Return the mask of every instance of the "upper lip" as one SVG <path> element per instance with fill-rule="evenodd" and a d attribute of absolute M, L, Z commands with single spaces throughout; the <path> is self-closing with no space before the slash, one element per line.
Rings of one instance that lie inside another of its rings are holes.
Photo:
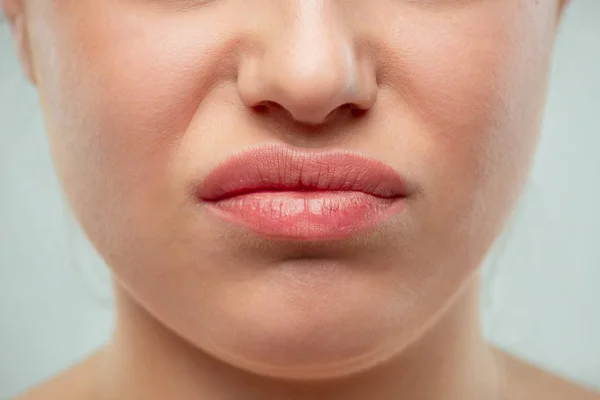
<path fill-rule="evenodd" d="M 268 145 L 255 148 L 236 154 L 214 168 L 194 189 L 198 199 L 213 202 L 244 194 L 263 191 L 357 191 L 383 198 L 394 198 L 407 196 L 407 189 L 404 179 L 392 168 L 384 163 L 347 150 L 339 150 L 316 152 L 305 151 L 281 145 Z"/>

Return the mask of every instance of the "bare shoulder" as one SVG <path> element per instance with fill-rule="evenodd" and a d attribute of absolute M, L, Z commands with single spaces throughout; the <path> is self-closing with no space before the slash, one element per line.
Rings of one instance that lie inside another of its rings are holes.
<path fill-rule="evenodd" d="M 46 382 L 22 394 L 14 400 L 87 400 L 91 399 L 90 389 L 92 380 L 93 372 L 97 363 L 98 355 L 94 354 L 84 360 L 65 370 Z"/>
<path fill-rule="evenodd" d="M 527 400 L 534 399 L 557 400 L 600 400 L 600 393 L 591 388 L 585 387 L 567 379 L 540 368 L 514 355 L 496 349 L 499 359 L 503 365 L 506 372 L 507 382 L 510 388 L 508 400 Z"/>

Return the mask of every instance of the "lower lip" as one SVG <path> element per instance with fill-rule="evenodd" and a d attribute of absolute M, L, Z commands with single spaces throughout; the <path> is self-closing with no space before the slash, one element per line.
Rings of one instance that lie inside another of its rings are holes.
<path fill-rule="evenodd" d="M 404 203 L 402 198 L 380 198 L 362 192 L 344 191 L 278 191 L 276 192 L 256 192 L 214 202 L 207 203 L 208 209 L 227 221 L 250 229 L 263 236 L 297 240 L 336 239 L 347 237 L 381 224 L 385 219 L 400 211 Z"/>

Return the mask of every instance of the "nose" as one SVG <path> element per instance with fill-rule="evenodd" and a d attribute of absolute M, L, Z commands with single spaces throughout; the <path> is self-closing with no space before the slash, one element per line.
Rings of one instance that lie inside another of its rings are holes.
<path fill-rule="evenodd" d="M 369 110 L 375 102 L 377 94 L 376 74 L 367 57 L 359 55 L 353 33 L 339 21 L 341 13 L 337 13 L 333 7 L 325 8 L 325 4 L 338 3 L 319 0 L 293 2 L 297 5 L 288 18 L 279 18 L 283 22 L 277 32 L 265 29 L 258 40 L 258 50 L 240 61 L 238 77 L 238 88 L 241 98 L 248 107 L 265 112 L 284 112 L 298 123 L 309 125 L 320 125 L 339 115 L 359 116 Z"/>

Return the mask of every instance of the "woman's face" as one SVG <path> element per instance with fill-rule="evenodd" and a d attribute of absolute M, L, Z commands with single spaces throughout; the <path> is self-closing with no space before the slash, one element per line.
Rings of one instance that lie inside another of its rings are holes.
<path fill-rule="evenodd" d="M 523 186 L 536 142 L 551 49 L 559 12 L 559 0 L 27 0 L 23 24 L 15 24 L 30 40 L 22 47 L 40 93 L 56 168 L 69 200 L 85 231 L 111 268 L 119 285 L 157 319 L 199 348 L 227 362 L 258 373 L 291 378 L 344 374 L 368 367 L 399 352 L 444 307 L 475 272 L 507 218 Z M 334 240 L 292 240 L 272 238 L 223 220 L 205 208 L 188 187 L 204 179 L 216 165 L 242 150 L 267 144 L 282 144 L 309 151 L 348 149 L 381 161 L 403 175 L 410 189 L 403 210 L 374 228 Z M 352 104 L 366 112 L 354 113 L 345 105 Z"/>

